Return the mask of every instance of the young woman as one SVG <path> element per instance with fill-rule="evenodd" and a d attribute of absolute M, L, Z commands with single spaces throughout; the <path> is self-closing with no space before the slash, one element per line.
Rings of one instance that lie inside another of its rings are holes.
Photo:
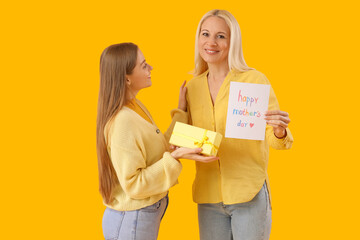
<path fill-rule="evenodd" d="M 107 207 L 103 217 L 103 231 L 105 239 L 120 239 L 153 240 L 157 239 L 160 222 L 168 205 L 168 189 L 176 184 L 182 168 L 179 158 L 185 158 L 205 162 L 216 160 L 216 157 L 205 157 L 198 154 L 202 149 L 177 148 L 174 152 L 169 152 L 168 140 L 165 136 L 170 136 L 174 123 L 182 120 L 182 110 L 178 109 L 172 111 L 173 121 L 165 135 L 160 132 L 147 109 L 135 96 L 140 90 L 151 86 L 151 72 L 152 68 L 146 61 L 141 51 L 134 43 L 123 43 L 110 46 L 103 51 L 100 62 L 100 83 L 97 124 L 97 144 L 100 192 Z M 185 91 L 181 91 L 179 106 L 185 106 Z"/>
<path fill-rule="evenodd" d="M 271 87 L 268 110 L 265 116 L 267 122 L 266 131 L 266 139 L 261 141 L 227 138 L 223 139 L 218 152 L 219 160 L 207 164 L 196 162 L 196 176 L 193 186 L 193 199 L 198 205 L 198 212 L 200 235 L 201 240 L 244 240 L 258 240 L 269 239 L 271 224 L 271 212 L 267 171 L 269 152 L 269 145 L 276 149 L 289 149 L 293 141 L 288 125 L 290 121 L 288 113 L 280 110 L 279 105 L 274 92 Z M 225 136 L 226 120 L 230 81 L 263 84 L 270 84 L 265 75 L 247 66 L 243 58 L 240 29 L 236 20 L 229 12 L 222 10 L 212 10 L 203 16 L 198 26 L 195 44 L 195 63 L 194 78 L 188 82 L 187 87 L 188 113 L 181 113 L 184 117 L 188 116 L 189 122 L 195 126 L 218 132 Z"/>

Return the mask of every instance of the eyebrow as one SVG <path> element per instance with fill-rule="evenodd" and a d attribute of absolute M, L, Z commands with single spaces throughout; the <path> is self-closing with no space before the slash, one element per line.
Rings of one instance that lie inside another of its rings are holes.
<path fill-rule="evenodd" d="M 146 62 L 145 58 L 141 63 L 140 65 L 141 65 Z"/>
<path fill-rule="evenodd" d="M 204 31 L 205 31 L 209 32 L 210 31 L 206 29 L 202 29 L 201 32 Z M 221 33 L 224 34 L 229 34 L 225 32 L 218 32 L 217 34 Z"/>

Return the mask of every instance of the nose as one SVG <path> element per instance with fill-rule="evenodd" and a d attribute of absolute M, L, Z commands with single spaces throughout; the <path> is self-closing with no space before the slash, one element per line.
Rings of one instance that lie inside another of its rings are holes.
<path fill-rule="evenodd" d="M 217 39 L 215 38 L 210 38 L 208 43 L 211 45 L 216 46 L 217 44 Z"/>
<path fill-rule="evenodd" d="M 149 66 L 148 64 L 149 68 L 150 71 L 154 69 L 153 68 L 150 64 Z"/>

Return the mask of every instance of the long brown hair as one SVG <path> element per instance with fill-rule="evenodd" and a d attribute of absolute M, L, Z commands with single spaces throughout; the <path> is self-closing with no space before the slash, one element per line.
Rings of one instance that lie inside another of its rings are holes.
<path fill-rule="evenodd" d="M 126 90 L 126 75 L 131 74 L 136 64 L 138 47 L 132 43 L 122 43 L 109 46 L 103 52 L 100 59 L 100 85 L 98 102 L 97 123 L 97 152 L 98 160 L 99 182 L 99 190 L 104 200 L 104 202 L 108 204 L 112 202 L 113 198 L 112 194 L 113 190 L 119 183 L 116 173 L 107 150 L 107 145 L 104 132 L 106 124 L 109 123 L 125 104 Z"/>

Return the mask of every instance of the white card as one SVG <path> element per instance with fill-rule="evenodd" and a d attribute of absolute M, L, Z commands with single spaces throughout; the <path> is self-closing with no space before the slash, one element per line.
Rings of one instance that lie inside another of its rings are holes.
<path fill-rule="evenodd" d="M 231 82 L 230 86 L 228 108 L 226 125 L 225 136 L 227 138 L 231 138 L 255 140 L 264 140 L 265 136 L 266 121 L 264 119 L 264 113 L 268 110 L 268 106 L 270 90 L 270 85 L 258 84 Z"/>

